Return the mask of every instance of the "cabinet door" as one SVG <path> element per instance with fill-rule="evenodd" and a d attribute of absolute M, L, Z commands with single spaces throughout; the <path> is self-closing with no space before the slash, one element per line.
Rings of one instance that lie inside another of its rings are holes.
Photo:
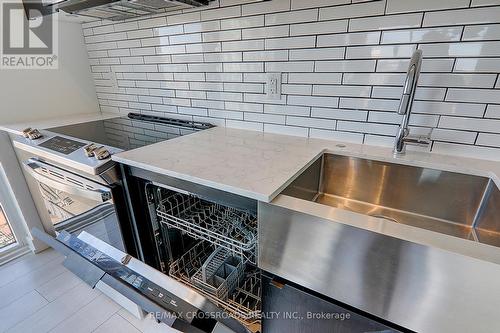
<path fill-rule="evenodd" d="M 263 333 L 285 332 L 290 333 L 339 333 L 382 332 L 386 333 L 393 332 L 400 332 L 383 324 L 303 291 L 287 284 L 275 283 L 268 277 L 263 277 L 263 313 L 265 317 L 262 323 Z"/>

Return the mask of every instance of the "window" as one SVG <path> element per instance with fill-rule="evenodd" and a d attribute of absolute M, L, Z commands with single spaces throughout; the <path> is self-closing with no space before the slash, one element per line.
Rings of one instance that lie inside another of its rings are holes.
<path fill-rule="evenodd" d="M 0 251 L 1 251 L 7 248 L 11 245 L 17 243 L 11 227 L 8 220 L 6 215 L 5 215 L 3 207 L 0 204 Z"/>

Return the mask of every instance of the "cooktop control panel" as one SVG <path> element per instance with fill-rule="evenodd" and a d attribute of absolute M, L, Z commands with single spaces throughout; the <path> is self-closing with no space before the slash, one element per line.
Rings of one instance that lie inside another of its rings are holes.
<path fill-rule="evenodd" d="M 39 144 L 38 146 L 42 147 L 67 155 L 85 146 L 87 144 L 77 141 L 73 140 L 59 136 L 55 136 Z"/>
<path fill-rule="evenodd" d="M 179 314 L 196 313 L 198 309 L 188 304 L 153 282 L 102 252 L 96 249 L 90 245 L 73 235 L 63 231 L 56 238 L 108 274 L 120 280 L 124 283 L 138 291 L 144 296 L 175 315 Z M 188 316 L 188 318 L 183 318 L 183 320 L 190 322 L 194 316 Z"/>

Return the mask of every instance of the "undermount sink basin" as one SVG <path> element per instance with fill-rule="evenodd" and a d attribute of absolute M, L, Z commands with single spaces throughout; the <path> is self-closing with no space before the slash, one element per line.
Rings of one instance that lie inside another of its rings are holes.
<path fill-rule="evenodd" d="M 489 178 L 439 170 L 397 164 L 366 159 L 329 154 L 324 154 L 308 168 L 281 193 L 286 195 L 316 203 L 388 220 L 394 222 L 482 243 L 500 247 L 500 191 L 493 181 Z"/>

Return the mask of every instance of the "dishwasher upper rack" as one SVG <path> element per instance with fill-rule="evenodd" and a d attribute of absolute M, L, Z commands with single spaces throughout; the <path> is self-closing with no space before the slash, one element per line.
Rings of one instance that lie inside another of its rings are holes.
<path fill-rule="evenodd" d="M 211 243 L 222 247 L 232 252 L 245 260 L 255 264 L 256 260 L 257 230 L 257 218 L 252 214 L 229 207 L 203 200 L 194 196 L 175 192 L 168 192 L 168 195 L 162 198 L 156 210 L 160 222 L 170 227 L 178 229 L 197 239 L 205 240 Z"/>

